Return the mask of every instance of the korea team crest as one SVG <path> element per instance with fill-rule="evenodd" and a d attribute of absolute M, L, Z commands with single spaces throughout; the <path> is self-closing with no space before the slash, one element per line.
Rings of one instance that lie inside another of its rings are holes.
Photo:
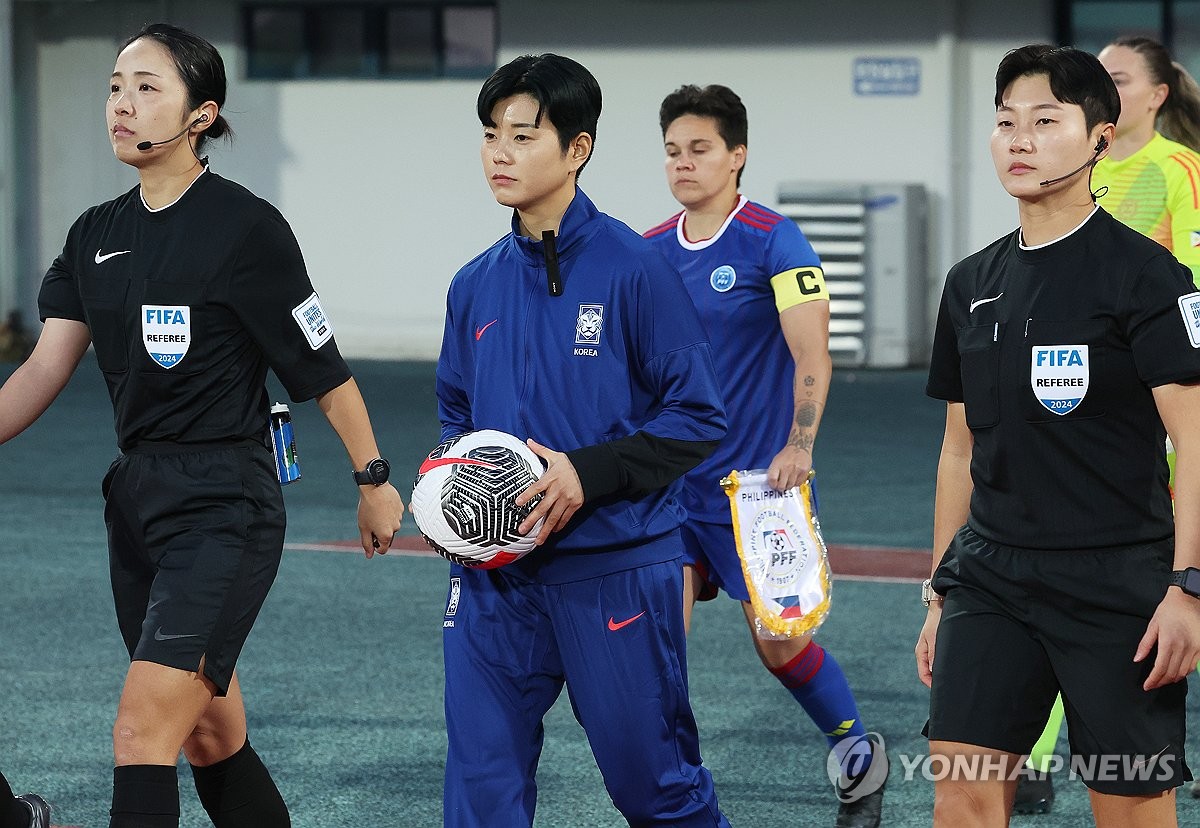
<path fill-rule="evenodd" d="M 1090 372 L 1089 353 L 1087 344 L 1077 345 L 1034 345 L 1031 350 L 1031 387 L 1035 397 L 1044 408 L 1053 413 L 1062 416 L 1076 409 L 1085 397 L 1089 386 Z"/>
<path fill-rule="evenodd" d="M 604 304 L 580 304 L 577 320 L 575 343 L 579 345 L 590 345 L 594 346 L 600 344 L 603 325 Z"/>
<path fill-rule="evenodd" d="M 454 617 L 457 612 L 461 598 L 461 577 L 450 577 L 450 588 L 444 620 L 443 624 L 444 628 L 450 628 L 454 626 Z"/>
<path fill-rule="evenodd" d="M 188 350 L 190 343 L 190 306 L 142 305 L 141 324 L 144 345 L 150 357 L 164 369 L 171 369 L 182 361 Z"/>

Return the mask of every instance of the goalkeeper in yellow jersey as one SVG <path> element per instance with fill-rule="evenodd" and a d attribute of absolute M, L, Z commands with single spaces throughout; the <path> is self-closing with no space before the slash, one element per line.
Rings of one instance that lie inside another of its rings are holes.
<path fill-rule="evenodd" d="M 1181 263 L 1191 268 L 1194 280 L 1200 286 L 1200 153 L 1200 88 L 1183 67 L 1173 61 L 1163 45 L 1143 36 L 1119 39 L 1102 50 L 1098 58 L 1112 76 L 1121 99 L 1121 112 L 1110 154 L 1097 163 L 1091 180 L 1102 207 L 1123 223 L 1166 246 Z"/>

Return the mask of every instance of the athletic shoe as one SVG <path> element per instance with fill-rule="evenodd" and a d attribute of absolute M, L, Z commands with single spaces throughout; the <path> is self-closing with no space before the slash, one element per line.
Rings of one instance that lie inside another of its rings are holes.
<path fill-rule="evenodd" d="M 30 815 L 29 828 L 50 828 L 50 818 L 51 806 L 38 794 L 27 793 L 15 798 L 29 809 Z"/>
<path fill-rule="evenodd" d="M 1017 788 L 1013 806 L 1013 813 L 1029 815 L 1044 814 L 1049 813 L 1052 809 L 1055 797 L 1051 774 L 1047 772 L 1042 774 L 1032 774 L 1022 773 L 1018 778 Z"/>
<path fill-rule="evenodd" d="M 868 733 L 865 738 L 872 748 L 872 761 L 866 772 L 859 776 L 847 778 L 838 774 L 834 787 L 839 803 L 836 828 L 880 828 L 884 792 L 890 768 L 882 737 L 876 733 Z M 832 778 L 839 771 L 836 764 L 829 769 Z M 847 759 L 843 756 L 840 761 L 844 765 Z"/>
<path fill-rule="evenodd" d="M 853 802 L 840 802 L 835 828 L 880 828 L 884 791 L 884 786 L 879 789 Z"/>

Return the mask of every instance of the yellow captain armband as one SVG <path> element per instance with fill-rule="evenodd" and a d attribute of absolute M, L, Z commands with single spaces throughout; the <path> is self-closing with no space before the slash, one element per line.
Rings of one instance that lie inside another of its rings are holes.
<path fill-rule="evenodd" d="M 804 267 L 785 271 L 774 276 L 770 280 L 775 296 L 775 301 L 778 311 L 782 312 L 790 307 L 820 299 L 828 300 L 830 296 L 820 267 Z"/>

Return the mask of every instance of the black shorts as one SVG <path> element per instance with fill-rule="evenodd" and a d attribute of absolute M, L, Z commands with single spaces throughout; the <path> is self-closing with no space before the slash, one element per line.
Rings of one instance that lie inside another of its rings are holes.
<path fill-rule="evenodd" d="M 928 738 L 970 744 L 1018 754 L 1028 753 L 1043 730 L 1056 694 L 1062 692 L 1071 751 L 1071 772 L 1101 794 L 1148 795 L 1172 788 L 1192 778 L 1184 758 L 1186 680 L 1148 692 L 1141 688 L 1153 666 L 1156 650 L 1140 663 L 1131 661 L 1150 619 L 1166 592 L 1173 559 L 1173 538 L 1139 546 L 1077 551 L 1027 550 L 997 545 L 964 526 L 956 535 L 934 575 L 933 589 L 946 597 L 936 643 Z"/>
<path fill-rule="evenodd" d="M 181 446 L 150 452 L 132 451 L 114 461 L 103 483 L 110 558 L 110 573 L 118 623 L 131 659 L 146 661 L 195 672 L 204 659 L 204 673 L 224 696 L 228 689 L 235 663 L 276 575 L 282 554 L 285 524 L 284 505 L 270 450 L 258 444 L 198 448 Z"/>

